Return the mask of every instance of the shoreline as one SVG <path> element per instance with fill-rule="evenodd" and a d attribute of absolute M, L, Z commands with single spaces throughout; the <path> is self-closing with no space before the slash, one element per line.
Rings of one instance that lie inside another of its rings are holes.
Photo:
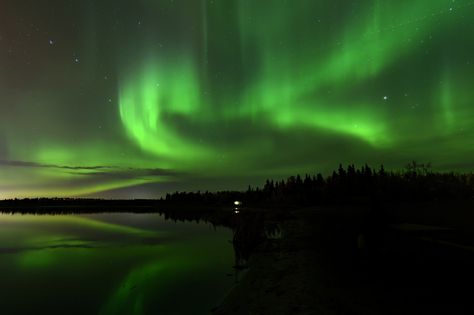
<path fill-rule="evenodd" d="M 211 313 L 217 315 L 257 314 L 261 315 L 350 314 L 419 314 L 423 313 L 444 314 L 473 314 L 474 305 L 468 291 L 462 289 L 474 281 L 472 266 L 474 262 L 474 253 L 469 246 L 447 246 L 452 242 L 456 244 L 474 244 L 474 232 L 467 236 L 460 227 L 447 229 L 436 227 L 426 218 L 426 225 L 406 223 L 393 225 L 390 220 L 405 222 L 418 222 L 411 216 L 391 217 L 389 221 L 373 215 L 367 207 L 331 207 L 305 208 L 290 211 L 293 217 L 282 222 L 282 238 L 266 240 L 252 256 L 249 262 L 249 269 L 241 280 Z M 465 204 L 465 209 L 458 208 L 459 214 L 468 209 Z M 425 241 L 426 235 L 430 236 L 430 242 Z"/>
<path fill-rule="evenodd" d="M 281 222 L 281 238 L 266 239 L 252 255 L 249 261 L 249 268 L 240 280 L 217 307 L 212 310 L 212 314 L 216 315 L 233 314 L 308 314 L 315 308 L 312 292 L 313 281 L 312 276 L 307 274 L 315 269 L 310 267 L 314 256 L 301 240 L 307 237 L 308 230 L 304 221 L 293 213 L 293 218 Z"/>

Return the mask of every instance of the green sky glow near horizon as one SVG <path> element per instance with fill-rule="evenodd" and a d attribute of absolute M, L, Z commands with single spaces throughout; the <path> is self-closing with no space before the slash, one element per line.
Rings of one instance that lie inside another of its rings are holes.
<path fill-rule="evenodd" d="M 341 163 L 369 164 L 398 169 L 411 160 L 430 161 L 438 171 L 470 171 L 474 170 L 474 113 L 472 85 L 474 80 L 473 0 L 343 1 L 159 0 L 96 2 L 91 0 L 78 4 L 53 3 L 42 7 L 32 0 L 21 4 L 9 0 L 4 5 L 0 29 L 0 198 L 31 196 L 63 196 L 154 197 L 173 190 L 243 189 L 249 184 L 259 184 L 267 177 L 279 178 L 296 173 L 328 172 Z"/>

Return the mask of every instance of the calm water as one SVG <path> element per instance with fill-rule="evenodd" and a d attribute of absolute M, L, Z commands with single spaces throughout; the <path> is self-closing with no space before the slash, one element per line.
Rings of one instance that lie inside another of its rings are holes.
<path fill-rule="evenodd" d="M 185 223 L 168 221 L 156 214 L 114 214 L 38 216 L 0 214 L 0 314 L 128 314 L 208 314 L 210 309 L 218 304 L 233 285 L 232 269 L 233 261 L 233 250 L 229 241 L 232 237 L 232 232 L 224 228 L 213 229 L 209 224 Z"/>

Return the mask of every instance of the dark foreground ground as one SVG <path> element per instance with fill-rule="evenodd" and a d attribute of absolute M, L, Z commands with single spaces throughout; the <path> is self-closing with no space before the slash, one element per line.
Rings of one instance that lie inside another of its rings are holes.
<path fill-rule="evenodd" d="M 460 314 L 474 314 L 474 208 L 472 202 L 464 203 L 424 204 L 384 208 L 383 214 L 352 207 L 324 207 L 295 210 L 292 218 L 282 223 L 282 239 L 268 239 L 251 258 L 250 267 L 241 280 L 220 306 L 213 310 L 214 314 Z"/>

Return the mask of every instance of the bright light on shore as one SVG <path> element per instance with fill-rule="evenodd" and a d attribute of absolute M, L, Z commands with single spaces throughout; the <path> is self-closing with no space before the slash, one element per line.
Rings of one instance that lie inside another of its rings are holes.
<path fill-rule="evenodd" d="M 240 201 L 234 201 L 234 205 L 238 206 L 242 204 L 242 202 Z"/>

